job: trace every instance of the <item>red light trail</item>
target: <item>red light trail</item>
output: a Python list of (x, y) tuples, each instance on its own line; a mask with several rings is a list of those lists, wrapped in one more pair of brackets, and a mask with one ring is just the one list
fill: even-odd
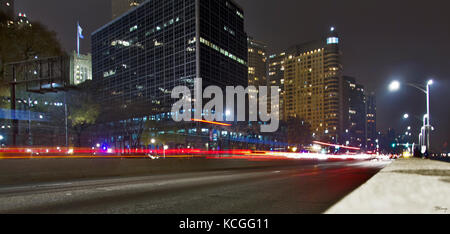
[(197, 119), (192, 119), (193, 122), (199, 122), (211, 124), (215, 125), (224, 126), (232, 126), (231, 124), (221, 123), (219, 122), (209, 121)]
[[(117, 158), (193, 158), (220, 159), (234, 159), (257, 160), (279, 160), (302, 159), (326, 160), (337, 159), (357, 159), (364, 160), (379, 157), (383, 158), (383, 155), (378, 156), (363, 154), (330, 155), (313, 153), (297, 153), (283, 152), (261, 151), (255, 151), (243, 149), (227, 150), (213, 150), (191, 149), (169, 149), (165, 150), (159, 149), (134, 149), (120, 152), (124, 150), (113, 150), (106, 152), (100, 149), (90, 148), (73, 148), (59, 147), (55, 148), (50, 147), (40, 148), (0, 148), (0, 160), (5, 159), (71, 159), (84, 158), (88, 159), (103, 158), (108, 158), (112, 159)], [(336, 146), (336, 145), (320, 142), (314, 142), (325, 145)], [(359, 149), (355, 147), (346, 147), (344, 148)]]

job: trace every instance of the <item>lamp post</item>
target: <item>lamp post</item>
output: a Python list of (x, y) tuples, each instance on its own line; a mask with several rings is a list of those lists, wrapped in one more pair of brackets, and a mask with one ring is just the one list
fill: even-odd
[[(425, 132), (422, 136), (423, 137), (427, 139), (424, 139), (423, 145), (426, 145), (426, 150), (429, 151), (430, 149), (430, 133), (431, 129), (430, 114), (430, 86), (433, 85), (433, 80), (429, 80), (425, 86), (409, 83), (404, 83), (407, 85), (417, 89), (421, 91), (426, 94), (427, 112), (426, 116), (424, 118), (424, 124), (423, 128)], [(401, 83), (398, 81), (393, 81), (389, 86), (389, 90), (393, 92), (398, 91), (401, 87)], [(408, 118), (409, 116), (405, 115), (404, 117)]]
[[(401, 117), (405, 120), (409, 120), (412, 117), (416, 120), (421, 122), (422, 124), (422, 120), (418, 117), (414, 115), (410, 115), (407, 113), (406, 113)], [(423, 141), (422, 139), (423, 135), (422, 137), (422, 130), (425, 128), (423, 127), (420, 129), (418, 145), (422, 146), (425, 145), (421, 142)], [(409, 126), (407, 128), (408, 131), (411, 131), (413, 127)], [(423, 122), (423, 126), (427, 125), (426, 124), (425, 119)], [(411, 132), (409, 132), (409, 136), (411, 136)]]
[(166, 150), (170, 149), (169, 148), (169, 146), (168, 145), (164, 145), (163, 147), (164, 155), (164, 159), (166, 156)]
[(430, 86), (433, 85), (433, 80), (429, 80), (427, 83), (426, 89), (427, 101), (427, 124), (426, 128), (427, 134), (427, 150), (430, 150), (430, 139), (431, 123), (430, 118), (431, 120), (430, 111)]

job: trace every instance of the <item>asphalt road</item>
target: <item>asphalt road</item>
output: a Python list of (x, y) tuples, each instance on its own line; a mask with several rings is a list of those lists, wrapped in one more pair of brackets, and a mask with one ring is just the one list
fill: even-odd
[[(128, 160), (78, 160), (0, 161), (0, 179), (0, 213), (96, 213), (199, 214), (267, 214), (287, 214), (322, 213), (381, 170), (388, 163), (376, 161), (322, 161), (300, 160), (271, 160), (258, 161), (223, 159), (203, 159), (189, 160), (173, 159), (163, 160), (132, 159)], [(143, 168), (153, 167), (157, 166), (159, 170), (143, 170)], [(83, 177), (75, 176), (78, 169)], [(39, 168), (33, 171), (33, 165)], [(135, 167), (138, 172), (132, 173)], [(90, 174), (85, 171), (96, 171)], [(70, 171), (74, 173), (63, 174)], [(49, 171), (54, 173), (52, 177)]]

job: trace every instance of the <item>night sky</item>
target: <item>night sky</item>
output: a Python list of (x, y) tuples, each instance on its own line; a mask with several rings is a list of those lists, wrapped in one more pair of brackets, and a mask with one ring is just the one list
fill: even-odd
[[(389, 93), (386, 87), (392, 79), (415, 83), (425, 83), (430, 76), (436, 81), (432, 88), (431, 119), (435, 129), (433, 140), (434, 146), (439, 149), (450, 140), (450, 112), (449, 108), (450, 96), (447, 92), (450, 88), (450, 0), (429, 0), (425, 1), (411, 0), (295, 0), (236, 0), (244, 8), (246, 19), (246, 30), (249, 35), (268, 44), (271, 52), (277, 52), (291, 45), (316, 39), (324, 35), (334, 25), (341, 36), (345, 74), (356, 77), (359, 82), (366, 86), (366, 90), (376, 92), (378, 105), (378, 130), (383, 131), (390, 127), (394, 128), (399, 132), (405, 132), (408, 124), (414, 126), (421, 124), (413, 118), (406, 122), (401, 119), (403, 112), (421, 118), (426, 111), (425, 104), (425, 95), (412, 88), (404, 87), (398, 93)], [(76, 21), (80, 21), (86, 37), (82, 42), (82, 53), (90, 52), (90, 33), (109, 21), (111, 8), (109, 0), (38, 0), (16, 0), (16, 12), (26, 12), (30, 19), (40, 21), (57, 33), (67, 51), (76, 49)]]

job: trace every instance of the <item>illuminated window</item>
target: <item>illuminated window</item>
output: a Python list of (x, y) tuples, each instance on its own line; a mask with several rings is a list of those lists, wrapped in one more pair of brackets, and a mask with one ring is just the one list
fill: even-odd
[(327, 38), (327, 44), (338, 44), (339, 42), (339, 38), (335, 37), (329, 37), (331, 38)]
[(243, 19), (244, 17), (244, 15), (239, 11), (235, 12), (237, 13), (237, 15)]
[(230, 59), (234, 60), (239, 63), (244, 65), (248, 65), (247, 64), (243, 59), (239, 58), (225, 50), (212, 43), (207, 40), (203, 38), (200, 38), (200, 42), (219, 52), (225, 56), (229, 57)]
[(138, 26), (136, 25), (130, 28), (130, 32), (132, 32), (138, 29)]

